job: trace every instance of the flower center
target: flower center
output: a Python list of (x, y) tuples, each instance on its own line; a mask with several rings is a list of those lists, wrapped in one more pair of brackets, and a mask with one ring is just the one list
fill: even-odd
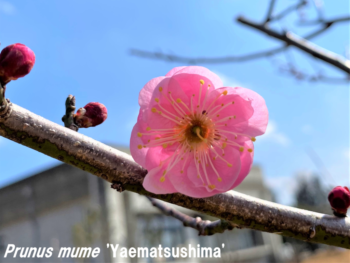
[(205, 141), (206, 143), (206, 139), (202, 137), (205, 136), (203, 132), (203, 129), (199, 126), (193, 126), (191, 130), (192, 134), (193, 135), (198, 136), (195, 138), (199, 138), (201, 141)]

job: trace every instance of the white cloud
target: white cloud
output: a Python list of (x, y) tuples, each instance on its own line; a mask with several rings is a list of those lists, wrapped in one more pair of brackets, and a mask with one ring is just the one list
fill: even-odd
[(229, 87), (243, 87), (242, 85), (237, 82), (237, 81), (232, 78), (228, 76), (218, 72), (213, 72), (218, 75), (222, 81), (224, 86)]
[(15, 14), (16, 10), (15, 6), (10, 3), (6, 1), (0, 1), (0, 12), (8, 15), (12, 15)]
[(286, 205), (292, 205), (295, 201), (294, 197), (297, 187), (297, 183), (294, 177), (280, 176), (282, 177), (272, 177), (266, 178), (266, 185), (275, 193), (276, 197), (278, 203)]
[(347, 148), (344, 152), (344, 156), (348, 159), (350, 160), (350, 147), (348, 150)]
[(265, 134), (259, 138), (259, 141), (263, 140), (267, 140), (278, 144), (282, 146), (286, 147), (290, 145), (290, 139), (283, 133), (278, 131), (276, 122), (272, 120), (269, 120), (269, 121)]

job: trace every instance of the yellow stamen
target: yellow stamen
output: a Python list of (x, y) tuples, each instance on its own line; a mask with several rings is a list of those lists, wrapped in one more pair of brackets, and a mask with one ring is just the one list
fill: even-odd
[(216, 186), (212, 184), (207, 186), (212, 190), (216, 188)]
[(200, 82), (203, 86), (204, 83), (204, 80), (200, 80)]
[(247, 149), (249, 150), (247, 151), (251, 153), (253, 150), (251, 149)]
[(138, 145), (138, 149), (142, 149), (142, 145)]
[(164, 149), (167, 148), (168, 144), (167, 145), (166, 143), (162, 145)]
[(158, 110), (154, 107), (150, 110), (154, 113), (158, 112), (156, 111)]
[(146, 131), (150, 131), (151, 129), (152, 128), (148, 127), (147, 126)]
[(159, 91), (162, 92), (163, 90), (163, 88), (161, 87), (159, 87)]
[(176, 101), (179, 103), (183, 102), (182, 101), (179, 97)]
[(222, 182), (222, 178), (220, 177), (219, 177), (216, 179), (220, 182)]
[(165, 175), (167, 171), (165, 169), (163, 172), (163, 177)]
[(156, 97), (155, 100), (158, 104), (159, 100), (158, 97), (157, 99)]
[(232, 164), (228, 163), (227, 164), (228, 167), (232, 167)]
[(222, 149), (225, 149), (227, 146), (228, 145), (224, 142), (222, 145)]
[(232, 101), (232, 104), (234, 104), (234, 101)]
[(138, 132), (137, 135), (138, 137), (142, 137), (142, 133)]
[(164, 183), (163, 182), (165, 181), (165, 177), (163, 175), (160, 179), (160, 182)]
[(251, 141), (255, 142), (257, 140), (255, 139), (257, 138), (253, 137), (252, 136)]
[(241, 152), (245, 151), (244, 150), (244, 147), (240, 147), (239, 150)]
[(228, 95), (226, 94), (228, 93), (226, 89), (222, 94), (224, 95)]

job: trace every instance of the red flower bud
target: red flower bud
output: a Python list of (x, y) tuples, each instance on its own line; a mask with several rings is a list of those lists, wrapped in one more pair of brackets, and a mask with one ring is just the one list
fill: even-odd
[(3, 84), (6, 84), (12, 80), (15, 80), (26, 75), (30, 72), (34, 65), (35, 61), (35, 55), (33, 51), (26, 46), (20, 43), (16, 43), (8, 46), (3, 49), (0, 54), (0, 78)]
[(349, 208), (350, 204), (350, 192), (348, 188), (346, 187), (337, 186), (329, 193), (328, 198), (328, 199), (333, 210), (335, 215), (338, 216), (342, 216), (342, 217), (346, 216), (347, 210)]
[(79, 108), (77, 112), (74, 116), (74, 121), (80, 128), (84, 128), (93, 127), (98, 125), (105, 121), (107, 117), (107, 109), (103, 104), (96, 102), (91, 102), (82, 108)]

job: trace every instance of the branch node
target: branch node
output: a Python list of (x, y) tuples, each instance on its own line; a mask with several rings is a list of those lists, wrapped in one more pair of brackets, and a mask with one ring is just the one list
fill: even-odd
[(111, 188), (116, 190), (117, 191), (121, 193), (122, 192), (126, 189), (124, 188), (122, 183), (120, 182), (113, 182), (111, 186)]
[(74, 113), (76, 108), (75, 105), (75, 96), (71, 95), (69, 95), (66, 100), (65, 104), (66, 110), (66, 114), (62, 117), (62, 121), (64, 122), (65, 127), (75, 131), (78, 131), (79, 127), (74, 122)]
[(10, 100), (5, 98), (5, 96), (6, 86), (1, 83), (0, 84), (0, 122), (2, 122), (6, 120), (9, 116), (10, 115), (12, 110)]
[(310, 227), (309, 231), (309, 235), (308, 239), (311, 239), (315, 237), (316, 233), (315, 225), (314, 225)]

